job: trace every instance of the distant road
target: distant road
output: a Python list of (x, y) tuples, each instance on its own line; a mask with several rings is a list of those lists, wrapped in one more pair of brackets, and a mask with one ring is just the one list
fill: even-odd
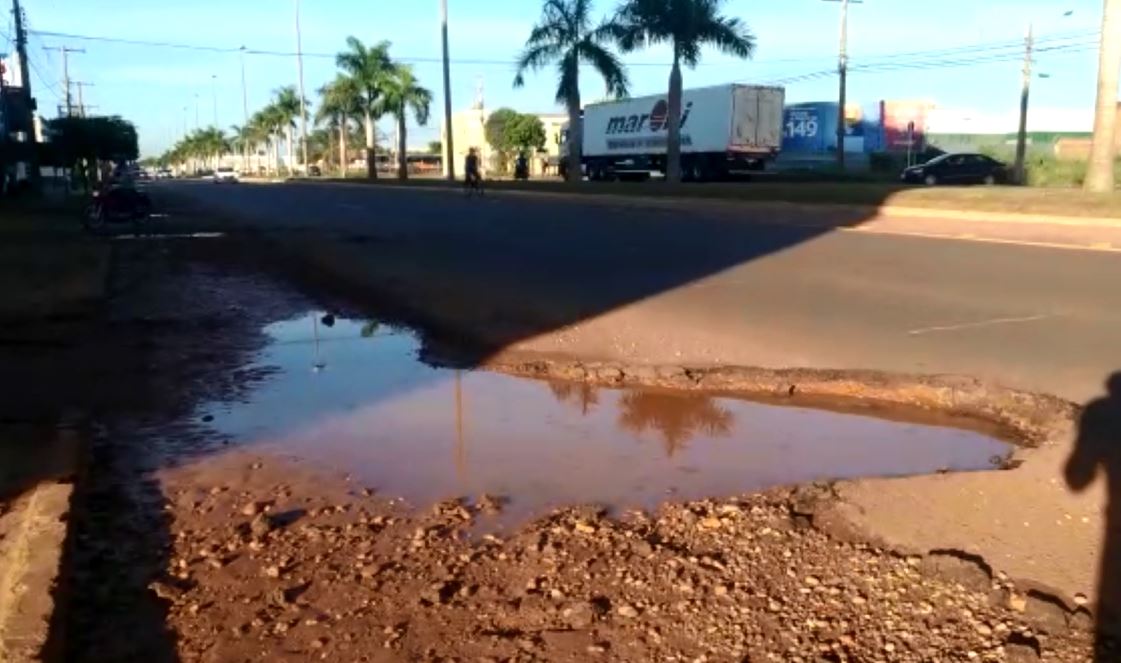
[(497, 192), (482, 200), (466, 200), (459, 192), (324, 184), (221, 185), (175, 181), (154, 186), (171, 201), (186, 200), (263, 231), (308, 231), (345, 240), (364, 235), (382, 239), (370, 253), (398, 246), (417, 266), (445, 278), (453, 274), (508, 302), (556, 306), (557, 319), (526, 331), (526, 337), (550, 333), (560, 322), (571, 326), (561, 335), (514, 339), (523, 347), (633, 361), (877, 369), (908, 372), (968, 374), (1083, 402), (1100, 393), (1106, 375), (1121, 368), (1121, 230), (1008, 225), (933, 219), (847, 218), (843, 212), (775, 207), (755, 208), (693, 201), (682, 203)]

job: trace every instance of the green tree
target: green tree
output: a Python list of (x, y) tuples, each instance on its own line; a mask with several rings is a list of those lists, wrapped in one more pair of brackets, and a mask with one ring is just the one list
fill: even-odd
[(513, 109), (504, 107), (496, 110), (490, 114), (484, 126), (485, 137), (495, 154), (496, 166), (500, 172), (506, 172), (511, 153), (515, 146), (510, 143), (508, 128), (519, 120), (520, 114)]
[(507, 143), (520, 151), (530, 150), (537, 151), (544, 149), (546, 139), (544, 125), (538, 116), (530, 114), (520, 114), (517, 118), (506, 126)]
[(50, 162), (57, 166), (72, 168), (75, 173), (86, 173), (83, 183), (88, 188), (90, 181), (96, 176), (98, 162), (105, 161), (121, 162), (135, 160), (139, 156), (137, 132), (133, 124), (118, 116), (100, 117), (72, 117), (50, 120), (45, 124), (50, 143)]
[(436, 140), (434, 141), (429, 141), (427, 145), (428, 153), (435, 155), (443, 155), (443, 145), (442, 141)]
[(631, 52), (648, 44), (668, 43), (672, 47), (673, 59), (669, 81), (668, 100), (668, 136), (666, 173), (667, 181), (679, 182), (681, 178), (680, 135), (680, 120), (682, 112), (682, 63), (693, 69), (700, 60), (703, 47), (712, 46), (725, 53), (745, 59), (752, 57), (755, 49), (755, 39), (744, 23), (737, 18), (729, 18), (722, 15), (721, 10), (724, 0), (627, 0), (617, 14), (613, 31), (623, 52)]
[(371, 47), (366, 46), (356, 37), (350, 36), (347, 40), (347, 49), (336, 56), (336, 64), (353, 79), (362, 97), (362, 110), (366, 135), (367, 176), (372, 179), (377, 178), (376, 161), (376, 122), (380, 109), (378, 101), (381, 96), (388, 77), (392, 74), (394, 67), (388, 53), (390, 42), (383, 41)]
[(539, 69), (554, 62), (558, 64), (559, 76), (556, 101), (565, 105), (568, 115), (568, 177), (570, 182), (579, 182), (581, 178), (582, 137), (581, 96), (579, 85), (579, 70), (582, 63), (591, 65), (605, 80), (607, 93), (619, 97), (628, 94), (628, 80), (623, 63), (605, 46), (618, 32), (611, 21), (602, 22), (597, 26), (593, 26), (590, 14), (592, 0), (545, 0), (541, 18), (532, 30), (518, 59), (514, 87), (524, 86), (524, 75), (526, 71)]
[(353, 78), (338, 74), (335, 80), (320, 88), (321, 102), (316, 118), (317, 122), (325, 124), (339, 133), (339, 162), (343, 177), (347, 176), (349, 160), (348, 147), (352, 122), (363, 115), (363, 98), (359, 87)]
[(397, 123), (397, 167), (399, 179), (408, 179), (407, 161), (407, 112), (411, 110), (418, 124), (422, 126), (426, 125), (429, 118), (432, 96), (431, 92), (419, 84), (410, 66), (397, 64), (382, 84), (382, 94), (378, 103), (379, 109), (393, 116)]

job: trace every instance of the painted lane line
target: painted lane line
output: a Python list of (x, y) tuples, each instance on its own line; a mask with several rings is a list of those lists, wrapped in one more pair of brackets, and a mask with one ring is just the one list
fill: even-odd
[(998, 318), (981, 321), (941, 326), (935, 326), (910, 330), (906, 333), (911, 336), (916, 336), (935, 332), (954, 331), (986, 327), (1006, 324), (1023, 323), (1043, 320), (1048, 318), (1057, 317), (1055, 314), (1038, 314), (1033, 316)]

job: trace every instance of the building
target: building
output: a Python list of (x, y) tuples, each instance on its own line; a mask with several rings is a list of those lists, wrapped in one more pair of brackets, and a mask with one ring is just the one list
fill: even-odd
[[(479, 101), (470, 108), (452, 114), (452, 135), (455, 153), (450, 156), (451, 162), (455, 164), (457, 174), (461, 175), (466, 157), (470, 149), (474, 148), (480, 156), (480, 162), (484, 172), (498, 170), (498, 165), (494, 160), (496, 156), (486, 139), (485, 126), (490, 115)], [(563, 131), (567, 123), (567, 114), (543, 113), (537, 115), (544, 127), (546, 139), (544, 148), (535, 155), (530, 155), (531, 175), (537, 177), (547, 174), (556, 174), (559, 161)], [(449, 157), (447, 150), (447, 125), (441, 126), (441, 141), (444, 146), (443, 161), (443, 171), (446, 176), (448, 171)]]

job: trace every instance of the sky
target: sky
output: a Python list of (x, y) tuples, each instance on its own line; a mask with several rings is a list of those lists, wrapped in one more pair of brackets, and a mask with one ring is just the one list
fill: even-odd
[[(32, 83), (45, 115), (62, 101), (62, 55), (43, 47), (84, 48), (69, 56), (70, 79), (92, 83), (83, 92), (94, 113), (123, 115), (138, 125), (143, 155), (156, 155), (197, 124), (227, 126), (244, 123), (240, 54), (137, 45), (37, 34), (42, 32), (256, 50), (296, 51), (295, 0), (23, 0), (31, 37)], [(1031, 23), (1042, 49), (1036, 56), (1032, 91), (1034, 117), (1084, 125), (1064, 128), (1088, 130), (1094, 101), (1097, 60), (1092, 33), (1101, 28), (1101, 0), (864, 0), (849, 10), (849, 100), (868, 105), (882, 99), (928, 99), (943, 107), (1008, 119), (1013, 131), (1021, 87), (1020, 45)], [(836, 69), (841, 4), (824, 0), (725, 0), (724, 12), (744, 20), (758, 41), (754, 59), (743, 61), (707, 50), (698, 68), (685, 72), (685, 87), (733, 82), (785, 84), (788, 102), (836, 100), (837, 76), (797, 77)], [(427, 128), (410, 119), (409, 144), (418, 147), (438, 138), (443, 104), (439, 32), (439, 0), (302, 0), (301, 17), (305, 89), (314, 105), (317, 89), (336, 75), (333, 57), (351, 34), (369, 44), (389, 39), (393, 57), (414, 64), (416, 75), (435, 97)], [(513, 61), (541, 12), (538, 0), (449, 0), (453, 110), (469, 107), (481, 85), (487, 109), (508, 106), (524, 112), (560, 112), (554, 101), (556, 81), (552, 68), (529, 75), (525, 88), (513, 89)], [(245, 57), (249, 112), (267, 103), (274, 89), (297, 82), (297, 61), (291, 56), (251, 55)], [(656, 94), (666, 89), (669, 71), (667, 50), (657, 47), (627, 55), (633, 95)], [(603, 82), (587, 69), (580, 78), (585, 101), (602, 96)], [(916, 56), (916, 52), (1005, 43), (1001, 49)], [(0, 54), (11, 50), (11, 12), (0, 19)], [(597, 17), (615, 9), (618, 0), (593, 0)], [(915, 61), (954, 65), (914, 68)], [(985, 62), (981, 55), (1006, 55), (1006, 59)], [(879, 65), (880, 71), (859, 71), (862, 65)], [(392, 131), (388, 118), (381, 125), (387, 133)]]

